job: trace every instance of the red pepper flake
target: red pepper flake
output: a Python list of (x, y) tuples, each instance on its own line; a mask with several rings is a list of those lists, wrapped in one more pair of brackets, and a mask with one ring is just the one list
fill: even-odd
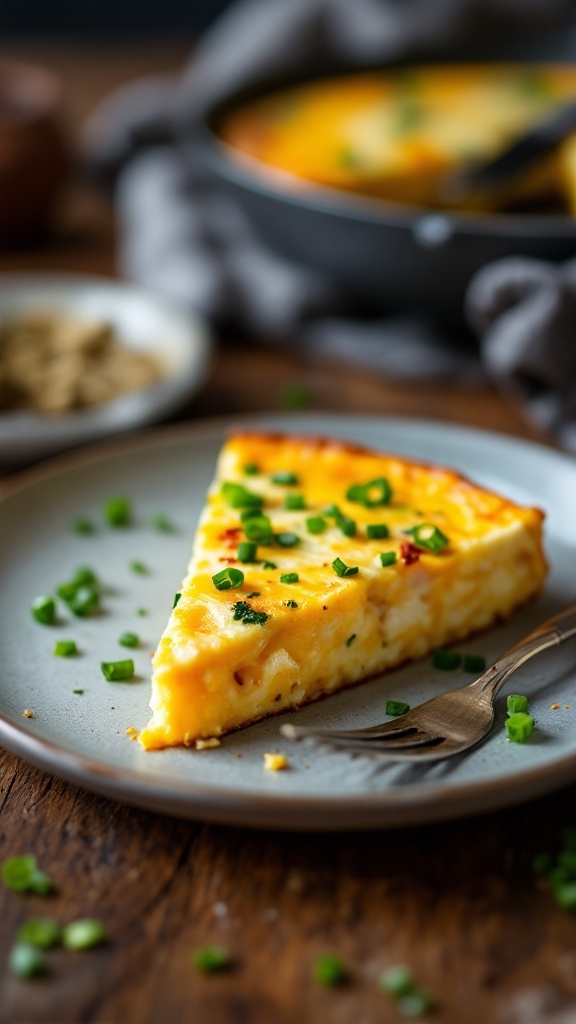
[(230, 557), (221, 556), (218, 560), (221, 562), (224, 562), (229, 565), (235, 564), (237, 560), (236, 558)]
[(401, 558), (407, 566), (413, 564), (419, 560), (421, 552), (412, 542), (402, 542), (400, 546), (400, 556)]
[(242, 528), (236, 527), (238, 528), (229, 528), (225, 530), (218, 536), (218, 540), (222, 542), (226, 546), (231, 548), (237, 545), (239, 536), (242, 532)]

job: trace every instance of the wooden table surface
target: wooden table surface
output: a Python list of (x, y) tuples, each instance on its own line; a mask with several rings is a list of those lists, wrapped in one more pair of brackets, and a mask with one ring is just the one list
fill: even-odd
[[(173, 1022), (263, 1024), (334, 1022), (366, 1024), (399, 1020), (388, 998), (377, 990), (378, 974), (389, 965), (406, 962), (438, 1001), (433, 1019), (446, 1024), (566, 1024), (576, 1021), (576, 921), (555, 907), (547, 891), (535, 881), (530, 865), (535, 852), (555, 845), (561, 827), (576, 823), (575, 788), (496, 814), (438, 826), (381, 833), (306, 835), (251, 831), (184, 822), (133, 810), (81, 791), (32, 768), (0, 750), (0, 858), (31, 851), (58, 885), (58, 894), (48, 900), (0, 890), (0, 1021), (10, 1024), (169, 1024)], [(401, 385), (349, 367), (300, 361), (286, 354), (228, 343), (221, 348), (204, 392), (188, 411), (189, 416), (280, 409), (284, 385), (297, 381), (310, 388), (314, 409), (424, 416), (487, 427), (522, 436), (534, 436), (519, 413), (488, 387)], [(22, 45), (5, 47), (11, 54), (41, 61), (59, 71), (68, 85), (71, 120), (75, 125), (107, 89), (138, 74), (178, 67), (186, 51), (184, 44), (111, 47)], [(0, 270), (56, 269), (115, 274), (113, 217), (105, 202), (76, 185), (70, 187), (53, 234), (34, 250), (0, 254)], [(44, 980), (24, 981), (11, 977), (3, 967), (18, 926), (25, 917), (48, 914), (64, 921), (91, 915), (104, 921), (110, 943), (86, 954), (51, 953), (51, 974)], [(190, 951), (210, 943), (224, 944), (239, 962), (232, 974), (202, 978), (190, 968)], [(311, 962), (327, 949), (341, 955), (350, 970), (350, 982), (339, 990), (324, 990), (311, 981)]]

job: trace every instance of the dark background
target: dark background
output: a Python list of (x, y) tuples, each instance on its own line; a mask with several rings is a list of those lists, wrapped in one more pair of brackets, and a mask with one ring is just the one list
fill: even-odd
[(148, 34), (175, 35), (196, 34), (208, 25), (211, 20), (229, 4), (230, 0), (0, 0), (0, 45), (3, 36), (90, 35)]

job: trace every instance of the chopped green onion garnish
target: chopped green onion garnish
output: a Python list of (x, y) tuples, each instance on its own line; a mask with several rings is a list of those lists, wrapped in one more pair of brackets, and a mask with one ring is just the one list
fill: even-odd
[(286, 600), (288, 601), (284, 602), (285, 606), (293, 609), (297, 609), (298, 608), (298, 604), (293, 600)]
[(243, 541), (239, 543), (237, 550), (237, 558), (242, 563), (255, 563), (257, 560), (257, 543), (250, 541)]
[(342, 984), (346, 979), (346, 972), (343, 964), (340, 958), (334, 954), (328, 953), (317, 957), (314, 962), (313, 967), (313, 976), (316, 983), (325, 987), (334, 987)]
[(93, 534), (94, 530), (94, 525), (89, 519), (81, 517), (73, 521), (72, 526), (73, 532), (83, 535)]
[(460, 665), (462, 660), (462, 656), (458, 652), (449, 650), (440, 650), (433, 653), (432, 664), (434, 668), (449, 671), (457, 669)]
[(130, 564), (130, 568), (132, 572), (138, 575), (147, 575), (149, 571), (147, 567), (143, 562), (139, 561), (131, 561)]
[(277, 564), (270, 561), (265, 561), (263, 564), (263, 568), (269, 570), (273, 570), (277, 569)]
[(518, 712), (512, 714), (506, 719), (505, 724), (506, 731), (508, 738), (511, 742), (525, 742), (532, 734), (534, 726), (534, 720), (529, 714)]
[(77, 695), (83, 695), (85, 691), (83, 690), (85, 689), (74, 689), (72, 692)]
[(291, 532), (282, 532), (275, 535), (275, 539), (278, 544), (283, 547), (293, 547), (299, 543), (300, 539), (297, 535)]
[(396, 552), (392, 551), (382, 552), (380, 555), (380, 559), (382, 567), (387, 567), (396, 564), (397, 560), (397, 556)]
[(92, 919), (80, 919), (70, 923), (63, 929), (62, 938), (64, 947), (70, 950), (79, 951), (90, 949), (103, 943), (106, 938), (104, 927), (98, 920)]
[(62, 935), (62, 930), (60, 925), (54, 919), (29, 919), (22, 924), (18, 930), (17, 935), (18, 940), (33, 946), (41, 948), (50, 948), (56, 945), (61, 941)]
[(389, 533), (389, 529), (387, 525), (382, 523), (383, 524), (369, 524), (366, 529), (367, 537), (370, 539), (380, 539), (388, 537)]
[(526, 696), (518, 694), (510, 694), (507, 698), (507, 711), (509, 715), (517, 713), (529, 713), (529, 702)]
[(345, 642), (346, 647), (350, 647), (350, 646), (356, 638), (356, 634), (352, 634)]
[(274, 537), (272, 526), (270, 519), (264, 515), (258, 514), (245, 520), (243, 526), (245, 535), (249, 541), (266, 546), (272, 545)]
[(295, 572), (282, 573), (279, 578), (280, 582), (286, 584), (297, 583), (299, 580), (299, 573)]
[(354, 520), (339, 513), (335, 518), (335, 524), (345, 536), (350, 537), (355, 536), (357, 529), (357, 525)]
[[(173, 609), (177, 606), (182, 596), (181, 592), (177, 592), (174, 594), (173, 605)], [(141, 615), (147, 614), (146, 610), (140, 608), (138, 614)]]
[(363, 484), (356, 484), (351, 486), (346, 493), (346, 497), (349, 501), (358, 502), (368, 508), (389, 504), (392, 496), (392, 488), (386, 478), (378, 478)]
[(285, 496), (284, 505), (287, 510), (305, 510), (305, 499), (303, 494), (296, 494), (292, 493)]
[(69, 657), (77, 653), (77, 646), (75, 640), (61, 640), (56, 642), (53, 652), (54, 656), (65, 657)]
[(331, 517), (335, 517), (341, 515), (339, 507), (335, 504), (331, 504), (323, 510), (325, 515)]
[(211, 946), (199, 949), (192, 954), (191, 960), (195, 969), (203, 973), (208, 974), (220, 972), (228, 970), (232, 967), (233, 962), (229, 952), (224, 947), (216, 946)]
[(227, 567), (216, 574), (212, 577), (212, 581), (217, 590), (223, 591), (236, 588), (242, 585), (244, 581), (244, 575), (241, 570), (231, 567)]
[(11, 857), (2, 864), (1, 873), (2, 880), (7, 887), (15, 891), (23, 892), (30, 891), (41, 895), (45, 895), (52, 891), (54, 887), (52, 880), (37, 867), (36, 858), (30, 855)]
[(128, 681), (132, 679), (134, 675), (134, 663), (132, 658), (113, 662), (101, 662), (101, 669), (104, 676), (107, 681), (120, 682)]
[(46, 972), (46, 963), (44, 957), (40, 951), (31, 944), (23, 942), (17, 942), (11, 949), (8, 959), (8, 966), (10, 973), (17, 977), (24, 978), (30, 978), (40, 976)]
[(243, 474), (249, 476), (258, 475), (260, 471), (258, 464), (254, 463), (248, 463), (243, 466)]
[(486, 669), (486, 660), (484, 656), (480, 655), (466, 654), (463, 658), (463, 671), (471, 673), (483, 673)]
[(305, 522), (308, 532), (315, 535), (323, 533), (326, 529), (328, 524), (322, 515), (318, 515), (316, 516), (308, 517)]
[(119, 528), (128, 526), (131, 520), (132, 511), (130, 501), (125, 497), (118, 496), (108, 499), (103, 506), (103, 511), (104, 517), (108, 525), (114, 528)]
[(264, 515), (260, 506), (250, 506), (240, 511), (240, 518), (242, 522), (244, 522), (255, 517), (258, 517)]
[(49, 596), (41, 596), (34, 599), (31, 605), (31, 611), (34, 618), (37, 622), (46, 625), (51, 625), (55, 622), (56, 614), (56, 607), (54, 599)]
[[(137, 610), (137, 615), (141, 617), (147, 616), (149, 611), (145, 608), (140, 608), (138, 609)], [(178, 603), (175, 596), (174, 605), (174, 606)]]
[(438, 554), (442, 552), (449, 542), (448, 538), (434, 524), (428, 523), (422, 523), (405, 532), (411, 535), (415, 544), (419, 547), (431, 553)]
[(163, 514), (157, 514), (151, 518), (150, 524), (153, 529), (159, 532), (166, 533), (170, 533), (174, 532), (174, 527), (171, 521)]
[(410, 709), (410, 705), (401, 701), (390, 700), (386, 701), (385, 712), (387, 715), (397, 717), (406, 714)]
[(403, 1016), (415, 1018), (425, 1014), (433, 1007), (433, 1000), (429, 993), (422, 989), (416, 989), (412, 992), (399, 998), (397, 1004), (397, 1009)]
[(338, 556), (332, 563), (332, 568), (337, 575), (342, 578), (354, 575), (358, 573), (360, 567), (348, 567)]
[(389, 969), (381, 975), (378, 986), (392, 996), (398, 998), (408, 994), (414, 990), (414, 981), (412, 972), (406, 965), (398, 965)]
[(261, 507), (263, 504), (263, 498), (249, 491), (242, 484), (224, 482), (220, 491), (230, 507), (234, 509), (240, 509), (250, 507)]
[(59, 584), (56, 588), (56, 593), (68, 606), (71, 612), (78, 617), (85, 617), (100, 609), (100, 597), (97, 579), (94, 571), (86, 567), (77, 570), (72, 580)]
[(140, 640), (139, 636), (132, 632), (127, 631), (121, 634), (118, 640), (118, 643), (123, 646), (129, 648), (135, 648), (139, 646)]
[(261, 596), (260, 595), (260, 592), (254, 591), (249, 594), (248, 594), (246, 600)]
[(233, 606), (234, 613), (233, 618), (237, 621), (242, 621), (244, 625), (251, 625), (255, 624), (264, 626), (270, 616), (267, 613), (253, 609), (246, 601), (238, 601)]
[(290, 471), (275, 472), (271, 477), (271, 481), (275, 484), (289, 486), (296, 485), (299, 481), (297, 474)]

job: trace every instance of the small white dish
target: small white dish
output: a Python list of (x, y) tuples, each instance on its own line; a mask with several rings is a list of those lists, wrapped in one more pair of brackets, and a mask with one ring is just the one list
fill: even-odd
[(105, 404), (52, 416), (25, 411), (0, 413), (0, 464), (9, 465), (23, 464), (88, 442), (112, 436), (159, 421), (175, 411), (202, 385), (208, 369), (211, 344), (209, 330), (202, 319), (177, 306), (129, 284), (101, 278), (70, 274), (0, 274), (0, 320), (22, 313), (48, 309), (86, 320), (104, 320), (112, 324), (123, 344), (131, 348), (157, 355), (165, 369), (163, 376), (151, 386), (122, 396)]

